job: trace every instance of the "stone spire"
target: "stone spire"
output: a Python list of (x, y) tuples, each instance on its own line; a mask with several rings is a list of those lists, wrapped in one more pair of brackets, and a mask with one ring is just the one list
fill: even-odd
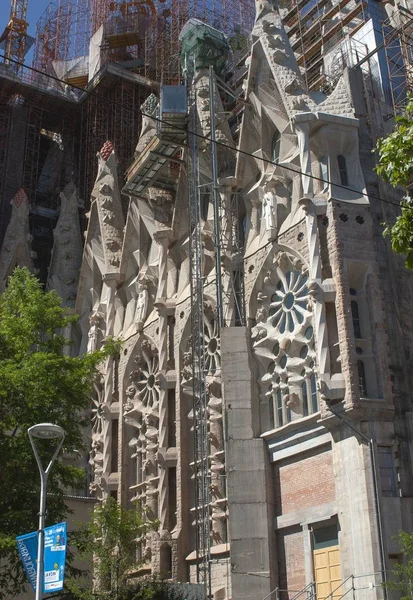
[(30, 249), (31, 236), (29, 230), (29, 202), (25, 192), (22, 187), (15, 195), (11, 202), (12, 206), (12, 212), (10, 221), (8, 226), (0, 253), (0, 292), (4, 290), (8, 277), (16, 266), (27, 267), (32, 271), (34, 270), (33, 259), (34, 254)]
[(106, 141), (98, 155), (98, 172), (96, 180), (91, 196), (92, 205), (91, 212), (91, 219), (96, 217), (92, 208), (97, 209), (97, 214), (99, 222), (103, 248), (104, 257), (106, 265), (107, 273), (117, 272), (119, 269), (123, 240), (124, 226), (124, 221), (117, 175), (117, 161), (113, 145), (110, 141)]
[(82, 238), (79, 221), (78, 206), (78, 198), (76, 188), (73, 183), (69, 183), (60, 194), (61, 206), (59, 218), (56, 226), (54, 230), (54, 242), (51, 261), (49, 270), (48, 287), (55, 290), (62, 299), (66, 306), (73, 307), (75, 302), (78, 280), (82, 256)]

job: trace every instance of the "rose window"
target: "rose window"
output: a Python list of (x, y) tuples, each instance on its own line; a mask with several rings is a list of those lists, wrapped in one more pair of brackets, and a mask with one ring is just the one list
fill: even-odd
[(312, 414), (318, 412), (318, 396), (316, 384), (315, 347), (312, 307), (308, 286), (307, 272), (301, 260), (289, 253), (279, 252), (275, 258), (269, 257), (267, 264), (263, 266), (261, 278), (256, 281), (256, 324), (252, 329), (253, 350), (258, 362), (261, 409), (262, 431), (267, 431)]
[(205, 318), (204, 321), (204, 352), (205, 370), (211, 373), (215, 373), (220, 367), (220, 342), (218, 325), (216, 319), (209, 320)]
[(305, 318), (308, 299), (307, 277), (300, 271), (289, 271), (285, 274), (280, 271), (280, 278), (277, 284), (275, 293), (271, 297), (269, 313), (273, 327), (279, 329), (280, 333), (288, 332), (292, 332), (303, 323)]
[(146, 406), (153, 407), (159, 403), (160, 390), (157, 377), (158, 369), (158, 357), (156, 354), (152, 356), (144, 356), (143, 364), (140, 369), (139, 377), (136, 383), (140, 400)]

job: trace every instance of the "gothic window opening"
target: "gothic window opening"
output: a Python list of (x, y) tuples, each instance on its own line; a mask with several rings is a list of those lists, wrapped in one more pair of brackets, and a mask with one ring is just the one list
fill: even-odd
[(348, 186), (348, 175), (346, 161), (345, 157), (342, 155), (338, 155), (337, 157), (337, 161), (339, 170), (340, 180), (341, 185), (346, 186)]
[(209, 206), (210, 200), (210, 193), (208, 192), (204, 192), (206, 193), (201, 193), (201, 199), (200, 197), (201, 203), (200, 201), (201, 207), (201, 220), (206, 221), (208, 217)]
[(175, 389), (168, 389), (168, 447), (176, 447), (176, 406)]
[(173, 315), (167, 317), (168, 337), (168, 368), (172, 370), (175, 368), (174, 342), (175, 321), (175, 317)]
[(172, 575), (172, 550), (169, 544), (163, 544), (160, 549), (160, 574), (165, 578), (169, 579)]
[(272, 162), (277, 164), (279, 163), (280, 155), (281, 138), (281, 134), (277, 129), (274, 134), (272, 139), (271, 150), (271, 160)]
[(320, 182), (321, 186), (321, 191), (323, 192), (327, 192), (329, 188), (329, 184), (328, 182), (329, 178), (328, 167), (328, 158), (327, 156), (323, 156), (320, 161), (320, 174), (322, 181)]
[(269, 390), (269, 413), (270, 429), (274, 429), (275, 427), (275, 422), (274, 403), (274, 398), (271, 392), (272, 392), (272, 387), (270, 387)]
[(278, 390), (276, 395), (277, 411), (277, 416), (278, 426), (282, 426), (284, 423), (283, 409), (282, 402), (282, 397), (281, 390)]
[(360, 395), (363, 397), (367, 397), (367, 391), (366, 378), (364, 362), (362, 360), (358, 360), (357, 363), (357, 369), (359, 385)]
[(118, 472), (118, 432), (119, 426), (118, 428), (119, 423), (118, 419), (113, 419), (111, 426), (111, 472)]
[(177, 521), (177, 497), (176, 474), (176, 467), (169, 467), (168, 470), (168, 528), (170, 532), (176, 527)]
[(307, 383), (308, 382), (304, 381), (301, 386), (303, 402), (303, 416), (308, 416), (309, 413), (308, 402)]
[(397, 492), (396, 475), (393, 457), (392, 447), (378, 446), (377, 450), (378, 454), (378, 458), (380, 477), (382, 495), (388, 497), (397, 497)]
[(318, 411), (318, 405), (317, 390), (315, 377), (314, 373), (313, 373), (310, 378), (311, 399), (312, 412), (314, 413)]
[(359, 314), (359, 310), (357, 301), (353, 300), (351, 302), (351, 309), (354, 335), (356, 339), (360, 339), (362, 338), (361, 331), (361, 327)]

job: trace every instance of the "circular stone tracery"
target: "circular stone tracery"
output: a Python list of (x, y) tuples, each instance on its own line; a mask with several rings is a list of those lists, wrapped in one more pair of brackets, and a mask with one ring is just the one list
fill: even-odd
[(159, 368), (159, 364), (158, 355), (155, 348), (148, 351), (142, 348), (142, 355), (140, 359), (140, 370), (138, 379), (136, 383), (139, 398), (143, 405), (148, 407), (152, 407), (158, 405), (160, 394), (160, 389), (157, 382), (157, 376)]
[(308, 299), (307, 276), (300, 271), (289, 271), (285, 274), (280, 270), (279, 274), (280, 278), (277, 287), (277, 291), (272, 295), (270, 304), (269, 315), (273, 317), (272, 325), (279, 329), (280, 333), (284, 333), (286, 330), (292, 333), (297, 327), (303, 323), (307, 310), (306, 310)]
[(220, 347), (219, 330), (215, 318), (208, 319), (206, 315), (204, 318), (204, 345), (205, 353), (204, 351), (205, 369), (210, 373), (215, 373), (220, 367)]
[(262, 284), (257, 282), (257, 324), (252, 330), (253, 348), (259, 364), (260, 397), (262, 401), (262, 431), (281, 426), (292, 420), (317, 411), (317, 397), (315, 389), (314, 360), (315, 356), (311, 306), (307, 274), (298, 258), (283, 252), (278, 254), (271, 269), (266, 264), (263, 270), (266, 274)]

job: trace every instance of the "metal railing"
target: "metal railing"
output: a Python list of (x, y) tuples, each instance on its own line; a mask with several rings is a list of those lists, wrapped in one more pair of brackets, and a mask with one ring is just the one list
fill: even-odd
[[(350, 575), (345, 579), (333, 590), (326, 596), (322, 596), (319, 600), (341, 600), (344, 598), (348, 598), (350, 593), (352, 593), (352, 600), (355, 600), (356, 592), (360, 590), (372, 589), (376, 587), (381, 587), (381, 582), (377, 583), (373, 583), (370, 581), (364, 586), (356, 588), (355, 581), (361, 579), (375, 577), (377, 576), (381, 578), (381, 571), (377, 572), (358, 575)], [(285, 593), (289, 600), (299, 600), (299, 598), (305, 594), (305, 600), (317, 600), (316, 586), (316, 582), (311, 582), (300, 590), (283, 589), (278, 587), (273, 590), (261, 600), (280, 600), (280, 594)], [(349, 582), (351, 582), (350, 586), (345, 591), (344, 589)], [(295, 594), (292, 596), (289, 594)]]
[(283, 589), (278, 587), (273, 590), (266, 596), (261, 600), (268, 600), (272, 598), (275, 593), (274, 600), (279, 600), (280, 596), (280, 593), (284, 592), (288, 593), (294, 593), (294, 596), (288, 600), (297, 600), (304, 594), (306, 594), (306, 600), (313, 600), (315, 597), (315, 582), (311, 582), (300, 590), (293, 590)]

